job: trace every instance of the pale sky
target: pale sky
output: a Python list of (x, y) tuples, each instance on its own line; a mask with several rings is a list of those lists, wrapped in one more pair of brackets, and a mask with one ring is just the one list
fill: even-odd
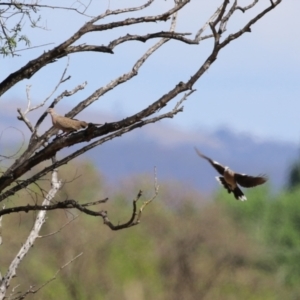
[[(208, 71), (194, 86), (197, 90), (185, 103), (184, 113), (180, 113), (173, 120), (162, 120), (165, 124), (188, 132), (211, 131), (226, 126), (238, 132), (249, 133), (260, 138), (287, 141), (299, 143), (300, 139), (300, 41), (299, 37), (300, 17), (300, 0), (288, 0), (282, 2), (277, 8), (269, 13), (252, 28), (252, 32), (233, 42), (220, 52), (217, 60)], [(199, 45), (189, 45), (176, 41), (171, 41), (158, 50), (141, 68), (138, 76), (103, 96), (93, 105), (86, 109), (86, 113), (115, 115), (119, 118), (135, 113), (144, 108), (174, 87), (180, 81), (185, 81), (197, 70), (211, 48), (211, 41), (204, 41)], [(66, 107), (71, 107), (84, 99), (96, 89), (107, 84), (117, 76), (130, 71), (135, 62), (155, 41), (150, 39), (147, 43), (129, 42), (116, 47), (113, 55), (101, 53), (87, 53), (71, 55), (68, 73), (72, 78), (61, 87), (55, 96), (66, 89), (71, 89), (87, 80), (88, 84), (84, 90), (69, 98), (65, 98), (57, 107), (57, 111), (62, 114), (66, 113)], [(52, 42), (52, 45), (31, 51), (21, 52), (21, 57), (1, 59), (0, 80), (21, 67), (29, 60), (58, 44), (81, 27), (85, 19), (72, 13), (50, 11), (41, 17), (50, 31), (35, 30), (28, 33), (33, 46)], [(58, 81), (67, 62), (66, 57), (44, 68), (29, 79), (18, 83), (0, 99), (1, 114), (13, 105), (12, 100), (23, 100), (26, 107), (26, 85), (32, 85), (31, 94), (34, 104), (48, 96)], [(193, 0), (179, 16), (176, 32), (194, 32), (204, 23), (222, 1)], [(135, 34), (167, 30), (168, 23), (159, 23), (137, 26), (100, 33), (94, 33), (84, 40), (93, 44), (106, 44), (115, 38), (127, 33)], [(239, 13), (228, 28), (240, 28), (248, 19), (248, 15)], [(174, 1), (156, 0), (156, 4), (149, 11), (150, 15), (160, 8), (167, 9)], [(102, 0), (103, 7), (98, 7), (100, 2), (94, 1), (93, 13), (97, 11), (103, 12), (107, 9), (109, 2)], [(116, 9), (121, 1), (111, 0), (110, 9)], [(261, 5), (269, 6), (270, 0), (260, 0)], [(172, 100), (167, 109), (171, 110), (177, 100)], [(131, 1), (125, 3), (141, 4), (146, 1)], [(104, 23), (121, 18), (119, 17), (101, 21)], [(242, 4), (252, 2), (243, 0)], [(145, 15), (146, 12), (133, 15)], [(58, 4), (62, 1), (51, 1)]]

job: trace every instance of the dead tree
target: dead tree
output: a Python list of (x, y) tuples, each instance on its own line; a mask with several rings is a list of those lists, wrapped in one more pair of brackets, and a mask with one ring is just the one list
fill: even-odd
[[(85, 129), (56, 136), (58, 129), (54, 127), (42, 133), (40, 128), (47, 115), (47, 109), (54, 108), (65, 97), (71, 97), (76, 93), (86, 87), (86, 82), (63, 92), (52, 100), (52, 95), (58, 87), (68, 80), (65, 70), (52, 94), (35, 107), (31, 103), (28, 89), (27, 107), (23, 109), (17, 109), (18, 117), (30, 130), (30, 137), (22, 154), (16, 156), (8, 168), (0, 176), (0, 201), (5, 205), (5, 200), (34, 183), (37, 184), (42, 177), (48, 174), (52, 174), (51, 185), (41, 204), (31, 205), (24, 204), (0, 210), (0, 217), (12, 213), (34, 211), (38, 211), (34, 226), (27, 239), (1, 279), (0, 290), (0, 299), (4, 299), (12, 278), (16, 273), (19, 264), (33, 244), (45, 219), (45, 214), (49, 210), (73, 208), (89, 215), (102, 218), (105, 224), (113, 230), (127, 228), (139, 223), (143, 209), (152, 199), (145, 201), (141, 208), (137, 209), (136, 202), (141, 196), (141, 191), (133, 202), (133, 210), (129, 221), (120, 225), (114, 225), (108, 220), (107, 212), (89, 210), (88, 206), (99, 204), (108, 200), (104, 199), (95, 202), (79, 203), (84, 199), (68, 200), (54, 204), (51, 202), (61, 185), (58, 175), (59, 168), (87, 151), (136, 129), (166, 118), (172, 118), (177, 114), (184, 111), (182, 104), (195, 90), (194, 85), (216, 60), (220, 51), (244, 34), (249, 34), (253, 25), (280, 4), (282, 0), (250, 0), (247, 6), (241, 6), (238, 0), (219, 0), (219, 6), (211, 16), (207, 16), (206, 21), (191, 33), (176, 31), (176, 25), (182, 11), (190, 4), (190, 0), (175, 0), (169, 3), (170, 8), (153, 15), (147, 11), (159, 1), (149, 0), (137, 7), (112, 10), (108, 9), (101, 14), (92, 16), (93, 12), (80, 1), (78, 7), (53, 7), (50, 2), (45, 4), (28, 2), (24, 0), (22, 4), (15, 1), (0, 4), (0, 15), (2, 30), (2, 38), (9, 40), (10, 30), (4, 16), (12, 10), (27, 16), (37, 10), (43, 11), (48, 9), (59, 10), (70, 10), (74, 13), (79, 13), (85, 20), (80, 28), (57, 46), (50, 48), (9, 75), (0, 84), (0, 97), (22, 80), (38, 76), (38, 71), (76, 53), (97, 53), (101, 55), (115, 55), (114, 51), (119, 45), (135, 41), (146, 43), (151, 40), (156, 40), (141, 56), (137, 58), (131, 69), (126, 74), (121, 74), (105, 85), (100, 86), (87, 97), (75, 105), (65, 116), (71, 119), (93, 104), (115, 88), (137, 76), (144, 63), (165, 44), (171, 41), (183, 44), (187, 47), (199, 47), (208, 40), (213, 41), (211, 49), (204, 62), (196, 61), (195, 72), (191, 74), (189, 79), (173, 83), (173, 87), (139, 111), (123, 119), (101, 125), (90, 124)], [(121, 28), (127, 32), (105, 45), (84, 43), (79, 40), (91, 33), (98, 34), (97, 41), (101, 41), (101, 35), (108, 30), (112, 31)], [(168, 24), (170, 29), (140, 34), (134, 34), (133, 28), (141, 25), (141, 30), (146, 30), (147, 26), (142, 26), (149, 23)], [(231, 32), (226, 28), (234, 15), (241, 14), (246, 19), (240, 29)], [(67, 149), (80, 143), (86, 143), (77, 150), (58, 158), (56, 154), (63, 149)], [(4, 51), (9, 54), (14, 55), (18, 54), (12, 43), (7, 43)], [(33, 110), (40, 110), (40, 117), (35, 124), (31, 121), (30, 114)], [(40, 170), (29, 176), (29, 170), (44, 163), (48, 164)], [(177, 103), (165, 113), (159, 113), (162, 108), (170, 107), (170, 102), (177, 98)], [(115, 21), (104, 23), (110, 17), (118, 17)], [(136, 12), (143, 13), (143, 16), (135, 17)], [(155, 196), (159, 187), (156, 183)], [(29, 291), (24, 297), (34, 291)], [(258, 10), (258, 3), (262, 4)], [(248, 14), (249, 10), (255, 13)]]

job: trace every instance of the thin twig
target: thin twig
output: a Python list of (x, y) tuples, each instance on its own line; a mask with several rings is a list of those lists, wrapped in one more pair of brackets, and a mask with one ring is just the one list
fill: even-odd
[(36, 289), (32, 289), (35, 287), (30, 287), (25, 293), (13, 299), (16, 300), (21, 300), (25, 299), (25, 297), (29, 294), (34, 294), (36, 293), (50, 283), (55, 280), (58, 274), (66, 267), (78, 258), (84, 253), (82, 252), (76, 256), (69, 261), (65, 264), (59, 268), (53, 276), (52, 278), (51, 278), (43, 284), (38, 288)]
[(15, 159), (22, 150), (24, 145), (25, 145), (25, 136), (23, 132), (19, 129), (13, 126), (10, 126), (6, 128), (0, 133), (0, 141), (2, 137), (2, 136), (6, 130), (10, 129), (10, 128), (15, 130), (19, 132), (21, 134), (22, 138), (22, 142), (18, 150), (12, 154), (8, 156), (7, 156), (0, 154), (0, 157), (7, 159)]
[(144, 208), (149, 204), (156, 198), (158, 194), (159, 188), (157, 177), (157, 171), (155, 166), (154, 168), (154, 189), (155, 193), (154, 193), (153, 197), (146, 201), (144, 201), (143, 205), (140, 207), (139, 212), (137, 216), (136, 223), (139, 225), (142, 214)]
[[(1, 246), (3, 242), (2, 237), (2, 216), (0, 216), (0, 246)], [(0, 272), (0, 280), (2, 280), (2, 277)], [(5, 205), (4, 206), (3, 204), (2, 209), (5, 209)]]
[(140, 128), (148, 124), (157, 122), (165, 118), (172, 118), (178, 113), (183, 111), (183, 107), (179, 107), (182, 102), (187, 99), (188, 96), (192, 94), (195, 90), (191, 90), (191, 91), (184, 95), (183, 97), (176, 105), (172, 110), (164, 114), (151, 118), (138, 122), (130, 126), (123, 128), (104, 137), (78, 150), (64, 158), (58, 161), (53, 165), (47, 167), (30, 178), (26, 180), (19, 185), (12, 188), (5, 192), (0, 195), (0, 201), (5, 198), (14, 194), (19, 190), (24, 187), (37, 180), (46, 174), (54, 168), (57, 168), (67, 163), (76, 157), (89, 150), (108, 141), (120, 136), (135, 129)]
[(57, 90), (62, 83), (63, 83), (70, 78), (70, 76), (66, 78), (65, 79), (65, 75), (68, 69), (70, 61), (70, 57), (68, 55), (67, 57), (67, 63), (61, 76), (57, 84), (53, 90), (46, 99), (39, 104), (30, 108), (28, 108), (25, 112), (25, 114), (29, 112), (37, 109), (45, 105), (45, 104), (52, 96)]
[(76, 219), (77, 219), (79, 215), (76, 215), (57, 230), (51, 233), (44, 235), (36, 237), (39, 238), (44, 238), (54, 235), (59, 232), (60, 232), (67, 226)]
[[(8, 288), (13, 277), (16, 276), (16, 272), (19, 265), (34, 243), (43, 224), (45, 221), (46, 210), (40, 210), (36, 218), (33, 228), (30, 233), (25, 242), (22, 246), (17, 254), (12, 261), (5, 276), (2, 279), (0, 283), (0, 290), (2, 295), (5, 295)], [(52, 173), (52, 178), (51, 182), (52, 186), (49, 192), (43, 201), (42, 206), (47, 206), (54, 197), (61, 185), (61, 182), (58, 180), (57, 169), (54, 169)], [(53, 157), (53, 164), (55, 160)], [(0, 210), (5, 211), (6, 209)]]
[(48, 44), (44, 44), (36, 46), (29, 47), (21, 49), (14, 50), (14, 52), (19, 52), (33, 49), (43, 47), (50, 45), (56, 44), (54, 43), (46, 43)]

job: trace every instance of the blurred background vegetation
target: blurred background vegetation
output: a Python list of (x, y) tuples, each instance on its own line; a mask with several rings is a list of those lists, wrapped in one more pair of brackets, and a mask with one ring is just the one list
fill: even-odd
[[(104, 225), (102, 219), (81, 214), (67, 226), (55, 234), (64, 224), (73, 218), (79, 212), (71, 210), (49, 212), (47, 220), (41, 232), (45, 237), (40, 238), (21, 264), (18, 275), (13, 281), (11, 287), (16, 295), (18, 291), (24, 292), (31, 286), (39, 287), (53, 276), (60, 267), (82, 252), (83, 254), (60, 272), (53, 280), (30, 299), (123, 299), (127, 300), (160, 299), (256, 299), (300, 299), (300, 189), (295, 176), (292, 176), (293, 184), (274, 196), (267, 185), (246, 191), (248, 201), (244, 202), (237, 201), (222, 188), (210, 198), (203, 196), (196, 191), (183, 186), (177, 182), (159, 182), (160, 186), (159, 196), (144, 211), (140, 225), (125, 230), (114, 232)], [(66, 181), (55, 202), (67, 198), (87, 202), (109, 197), (109, 201), (98, 208), (108, 210), (110, 219), (115, 223), (125, 221), (131, 216), (132, 202), (140, 189), (144, 191), (144, 199), (151, 197), (154, 192), (154, 178), (148, 175), (140, 175), (124, 180), (118, 187), (106, 185), (104, 177), (87, 162), (78, 162), (60, 169), (59, 176)], [(21, 241), (24, 241), (33, 224), (35, 215), (22, 213), (5, 216), (2, 223), (3, 244), (0, 248), (1, 253), (0, 272), (5, 273), (9, 263), (19, 249)], [(40, 202), (40, 198), (25, 193), (10, 198), (6, 205)], [(42, 183), (46, 190), (49, 184), (46, 177)], [(32, 186), (32, 191), (38, 192), (37, 186)]]

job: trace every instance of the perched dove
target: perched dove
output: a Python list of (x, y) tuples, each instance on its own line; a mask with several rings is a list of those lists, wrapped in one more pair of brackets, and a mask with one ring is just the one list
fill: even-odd
[(253, 187), (264, 183), (267, 181), (267, 177), (264, 175), (255, 177), (243, 174), (236, 173), (227, 167), (225, 167), (202, 154), (199, 150), (195, 148), (196, 151), (199, 156), (207, 160), (222, 176), (216, 178), (224, 187), (229, 193), (233, 192), (234, 195), (237, 200), (245, 201), (247, 199), (237, 184), (247, 188)]
[(88, 125), (89, 124), (84, 121), (80, 121), (75, 119), (73, 119), (58, 115), (52, 108), (50, 108), (46, 111), (51, 115), (53, 126), (56, 128), (68, 133), (75, 131), (77, 131), (83, 128), (86, 128)]

